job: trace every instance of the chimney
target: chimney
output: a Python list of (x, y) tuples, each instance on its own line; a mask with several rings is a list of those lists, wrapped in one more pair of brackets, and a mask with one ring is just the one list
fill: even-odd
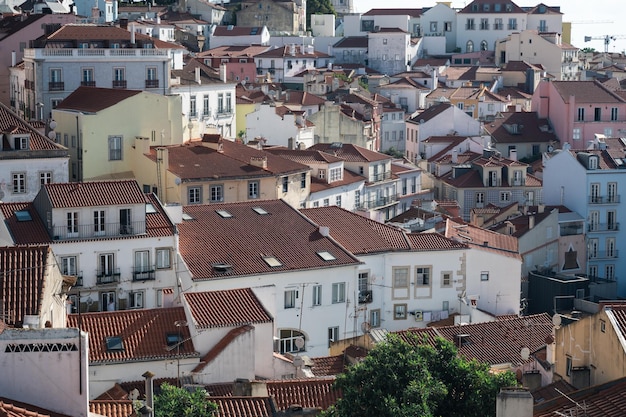
[(451, 162), (454, 164), (457, 164), (458, 162), (458, 150), (454, 149), (452, 152), (451, 158)]
[(529, 229), (533, 229), (535, 225), (535, 217), (534, 215), (530, 215), (528, 219), (528, 227)]
[(153, 416), (154, 404), (153, 377), (156, 375), (149, 371), (147, 371), (142, 375), (145, 379), (145, 388), (146, 402), (144, 407), (146, 412), (142, 412), (141, 415)]
[(195, 70), (195, 82), (199, 85), (201, 84), (200, 71), (200, 67), (196, 67)]
[(135, 45), (136, 41), (135, 36), (135, 27), (134, 23), (132, 23), (130, 29), (130, 43), (133, 45)]
[(250, 165), (257, 167), (264, 168), (262, 169), (267, 169), (267, 156), (263, 156), (261, 157), (251, 157), (250, 160)]
[(538, 204), (537, 209), (538, 213), (544, 213), (545, 209), (545, 205), (543, 204)]
[(128, 30), (128, 18), (120, 18), (119, 22), (120, 26), (120, 28), (127, 30)]
[(516, 149), (510, 149), (509, 152), (509, 159), (515, 161), (517, 161), (517, 153)]
[(227, 82), (227, 70), (226, 65), (225, 63), (220, 65), (219, 73), (221, 81), (225, 83)]
[(15, 67), (16, 63), (16, 59), (17, 59), (16, 55), (16, 51), (14, 49), (11, 53), (11, 67)]
[(501, 389), (497, 396), (496, 403), (496, 417), (529, 417), (533, 415), (533, 398), (528, 389), (515, 387), (501, 388)]

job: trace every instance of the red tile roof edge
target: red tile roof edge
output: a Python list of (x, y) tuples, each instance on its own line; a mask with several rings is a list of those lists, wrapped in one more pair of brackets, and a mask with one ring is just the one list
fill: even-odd
[(233, 329), (226, 334), (214, 347), (209, 350), (209, 352), (200, 358), (200, 362), (192, 371), (192, 373), (196, 373), (202, 370), (210, 363), (234, 341), (239, 336), (254, 330), (254, 326), (249, 325), (246, 325)]

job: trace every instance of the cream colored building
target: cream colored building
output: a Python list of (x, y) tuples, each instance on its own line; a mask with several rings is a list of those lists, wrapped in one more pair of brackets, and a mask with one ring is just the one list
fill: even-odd
[(166, 145), (182, 143), (183, 131), (186, 122), (183, 118), (181, 96), (169, 96), (133, 90), (109, 89), (90, 87), (79, 87), (53, 110), (53, 118), (57, 123), (57, 141), (68, 148), (70, 155), (70, 181), (78, 181), (127, 178), (134, 178), (132, 162), (130, 156), (136, 137), (145, 138), (151, 145)]
[(202, 141), (193, 141), (182, 145), (162, 146), (152, 146), (150, 139), (136, 138), (132, 159), (136, 162), (133, 170), (139, 183), (146, 189), (155, 190), (160, 200), (166, 203), (175, 203), (186, 205), (237, 202), (255, 200), (282, 199), (295, 208), (303, 207), (310, 191), (310, 168), (305, 165), (285, 159), (246, 145), (222, 139), (219, 135), (204, 135)]

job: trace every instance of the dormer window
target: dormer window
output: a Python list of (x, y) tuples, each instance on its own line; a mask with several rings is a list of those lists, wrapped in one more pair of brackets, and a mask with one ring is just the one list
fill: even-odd
[(598, 157), (595, 155), (593, 155), (589, 157), (588, 162), (588, 169), (593, 170), (597, 169), (598, 167)]
[(108, 352), (115, 352), (124, 351), (123, 342), (121, 337), (117, 336), (112, 336), (114, 337), (106, 337), (106, 347)]
[(29, 149), (29, 137), (28, 135), (24, 135), (22, 136), (14, 136), (13, 139), (13, 149), (16, 150), (25, 150)]

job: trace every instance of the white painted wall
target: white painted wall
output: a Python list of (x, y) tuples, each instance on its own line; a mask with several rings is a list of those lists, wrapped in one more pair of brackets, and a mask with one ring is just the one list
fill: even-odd
[[(59, 183), (64, 183), (69, 182), (69, 156), (56, 158), (35, 158), (3, 159), (0, 152), (0, 201), (7, 203), (32, 201), (40, 190), (41, 185), (40, 174), (44, 172), (48, 172), (52, 173), (52, 182)], [(22, 173), (26, 174), (26, 193), (13, 193), (13, 174)]]

